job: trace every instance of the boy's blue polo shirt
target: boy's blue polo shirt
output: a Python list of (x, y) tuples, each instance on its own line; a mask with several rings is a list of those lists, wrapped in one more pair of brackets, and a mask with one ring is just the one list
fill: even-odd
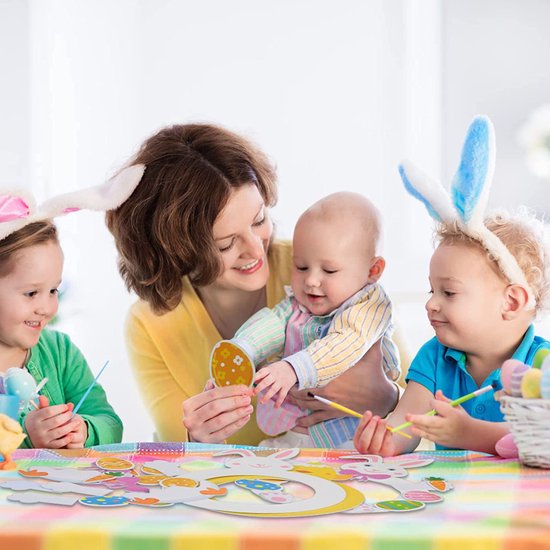
[[(466, 353), (441, 345), (435, 336), (421, 348), (412, 362), (406, 378), (407, 382), (412, 380), (424, 386), (434, 394), (436, 390), (440, 389), (447, 398), (454, 399), (480, 389), (466, 368)], [(483, 420), (497, 422), (502, 422), (504, 418), (500, 410), (500, 404), (494, 400), (493, 392), (487, 392), (462, 404), (462, 406), (472, 417)], [(534, 325), (530, 325), (512, 358), (529, 365), (533, 362), (534, 356), (539, 349), (550, 348), (550, 341), (535, 335)], [(497, 390), (502, 388), (499, 368), (490, 373), (488, 377), (483, 381), (482, 387), (497, 382)]]

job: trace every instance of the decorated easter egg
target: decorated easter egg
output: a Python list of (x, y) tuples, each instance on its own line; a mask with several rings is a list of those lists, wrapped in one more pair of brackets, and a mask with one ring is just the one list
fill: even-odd
[(512, 434), (510, 433), (504, 436), (496, 442), (495, 449), (497, 454), (503, 458), (517, 458), (519, 454), (518, 449)]
[(96, 465), (100, 468), (104, 470), (121, 471), (125, 471), (130, 470), (134, 468), (134, 464), (127, 460), (117, 457), (105, 457), (97, 460)]
[(131, 502), (128, 498), (120, 496), (92, 496), (90, 497), (84, 497), (79, 500), (80, 503), (87, 506), (98, 507), (116, 507), (128, 505)]
[(520, 361), (514, 359), (510, 359), (505, 361), (502, 365), (500, 374), (502, 386), (505, 393), (511, 395), (511, 382), (512, 374), (516, 368), (524, 364)]
[(527, 371), (524, 374), (521, 381), (521, 393), (523, 398), (541, 398), (541, 385), (542, 371), (539, 369), (532, 368)]
[(542, 370), (541, 387), (541, 397), (544, 399), (550, 399), (550, 368), (548, 369)]
[(7, 394), (15, 395), (22, 400), (27, 401), (35, 397), (36, 387), (36, 383), (34, 379), (26, 369), (13, 367), (7, 370), (4, 379), (4, 387)]
[(192, 479), (188, 478), (180, 478), (178, 477), (174, 478), (168, 477), (164, 477), (166, 478), (162, 480), (158, 483), (164, 487), (194, 487), (198, 486), (198, 482)]
[(234, 343), (226, 340), (222, 340), (215, 345), (212, 351), (210, 363), (211, 378), (216, 386), (220, 387), (243, 384), (247, 386), (251, 386), (254, 378), (255, 370), (254, 366), (247, 353)]
[(535, 355), (533, 359), (533, 368), (540, 369), (545, 359), (550, 356), (550, 349), (539, 349), (535, 354)]
[(513, 397), (522, 397), (521, 385), (523, 377), (528, 370), (530, 370), (530, 367), (522, 363), (515, 368), (511, 374), (509, 390), (509, 394)]
[(542, 362), (541, 367), (541, 371), (550, 370), (550, 355), (547, 355)]
[(390, 500), (386, 501), (375, 502), (375, 506), (378, 508), (389, 511), (398, 512), (404, 512), (424, 508), (425, 505), (421, 502), (410, 500)]

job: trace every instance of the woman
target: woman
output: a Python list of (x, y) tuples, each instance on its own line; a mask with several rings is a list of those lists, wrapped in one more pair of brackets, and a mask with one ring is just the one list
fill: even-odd
[[(272, 242), (273, 228), (268, 211), (277, 199), (275, 171), (263, 153), (242, 137), (216, 126), (204, 124), (186, 124), (164, 128), (144, 142), (131, 164), (145, 164), (146, 170), (134, 193), (122, 206), (106, 215), (107, 226), (114, 236), (119, 256), (119, 270), (129, 290), (134, 291), (140, 299), (130, 310), (126, 328), (129, 356), (144, 400), (154, 420), (160, 441), (190, 440), (217, 443), (224, 442), (255, 445), (266, 436), (256, 427), (251, 389), (243, 386), (214, 388), (209, 381), (209, 357), (213, 345), (222, 338), (230, 338), (246, 319), (263, 307), (273, 307), (284, 295), (283, 286), (290, 282), (291, 252), (289, 243)], [(383, 375), (380, 350), (374, 349), (362, 362), (318, 393), (359, 410), (369, 407), (384, 415), (396, 405), (398, 389)], [(302, 426), (338, 415), (336, 410), (326, 410), (317, 402), (295, 391), (296, 402), (317, 412), (302, 420)], [(180, 416), (183, 402), (183, 423)]]

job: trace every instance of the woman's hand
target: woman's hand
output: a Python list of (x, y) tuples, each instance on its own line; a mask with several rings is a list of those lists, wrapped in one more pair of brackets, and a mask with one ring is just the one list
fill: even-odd
[(39, 396), (39, 409), (29, 412), (25, 419), (25, 427), (33, 447), (38, 448), (47, 448), (56, 449), (63, 448), (72, 442), (73, 432), (79, 429), (79, 425), (83, 421), (81, 417), (72, 417), (72, 412), (73, 408), (71, 404), (63, 404), (50, 406), (48, 398), (44, 396)]
[(189, 440), (206, 443), (221, 443), (240, 429), (248, 422), (253, 411), (251, 399), (254, 390), (243, 385), (229, 386), (221, 388), (215, 387), (210, 380), (202, 393), (183, 401), (183, 423), (188, 432)]
[(360, 413), (368, 409), (379, 416), (384, 417), (395, 408), (399, 397), (398, 389), (385, 375), (382, 365), (382, 355), (379, 341), (368, 350), (368, 351), (358, 363), (322, 388), (317, 388), (313, 390), (291, 390), (288, 395), (292, 402), (302, 408), (312, 410), (312, 414), (299, 418), (297, 426), (305, 428), (325, 420), (345, 416), (345, 414), (312, 398), (307, 396), (308, 391), (343, 405)]

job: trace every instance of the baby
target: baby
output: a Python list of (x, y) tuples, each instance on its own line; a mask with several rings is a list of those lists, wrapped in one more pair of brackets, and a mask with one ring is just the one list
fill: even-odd
[(350, 417), (330, 420), (311, 427), (308, 434), (292, 431), (298, 418), (308, 413), (284, 400), (289, 390), (297, 384), (299, 389), (322, 387), (358, 362), (373, 344), (380, 341), (385, 372), (394, 381), (400, 375), (398, 352), (392, 340), (392, 308), (390, 300), (378, 282), (384, 270), (385, 260), (378, 255), (381, 227), (379, 212), (369, 200), (357, 193), (339, 192), (321, 199), (301, 215), (295, 228), (293, 239), (293, 264), (291, 276), (291, 289), (287, 289), (287, 297), (272, 309), (264, 308), (248, 320), (236, 333), (233, 342), (240, 346), (257, 366), (275, 356), (283, 358), (258, 369), (255, 380), (256, 392), (260, 396), (256, 414), (259, 427), (268, 435), (286, 434), (278, 438), (265, 440), (259, 444), (274, 447), (350, 447), (357, 420)]

